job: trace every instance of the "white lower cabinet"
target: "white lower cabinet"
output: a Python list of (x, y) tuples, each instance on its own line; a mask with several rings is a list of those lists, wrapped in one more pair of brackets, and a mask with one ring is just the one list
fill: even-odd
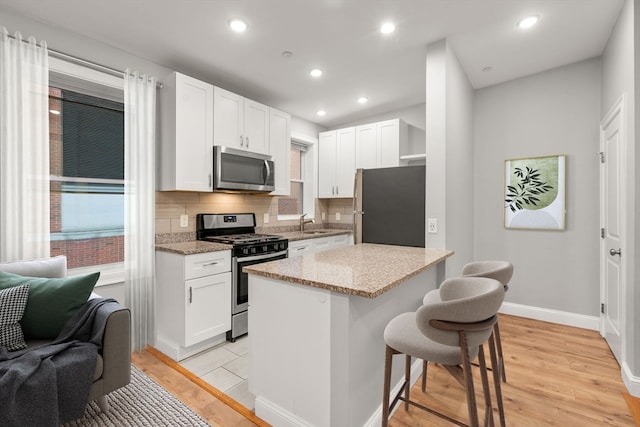
[(351, 233), (331, 236), (323, 237), (292, 241), (289, 242), (288, 257), (294, 257), (303, 255), (306, 253), (315, 253), (350, 245), (353, 243)]
[(231, 329), (231, 252), (227, 250), (190, 255), (184, 255), (156, 250), (155, 347), (175, 360), (181, 360), (226, 340), (225, 332)]

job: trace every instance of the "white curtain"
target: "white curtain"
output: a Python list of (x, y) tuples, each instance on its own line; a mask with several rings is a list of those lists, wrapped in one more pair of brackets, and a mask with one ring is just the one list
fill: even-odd
[(49, 180), (48, 54), (44, 40), (39, 47), (31, 36), (26, 43), (19, 32), (13, 38), (8, 35), (6, 28), (0, 26), (0, 261), (48, 257), (50, 253)]
[(154, 197), (155, 193), (155, 79), (146, 75), (140, 75), (127, 69), (125, 73), (124, 95), (125, 103), (125, 284), (127, 295), (127, 303), (132, 313), (132, 346), (134, 351), (141, 351), (151, 341), (153, 330), (155, 237), (154, 233), (155, 215)]

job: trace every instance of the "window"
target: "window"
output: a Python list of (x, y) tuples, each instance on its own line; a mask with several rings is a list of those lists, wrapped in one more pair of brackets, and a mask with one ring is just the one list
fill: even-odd
[(95, 83), (52, 73), (50, 80), (49, 100), (51, 193), (50, 200), (51, 222), (51, 255), (66, 255), (69, 269), (124, 262), (124, 106), (122, 100), (112, 94), (113, 90)]

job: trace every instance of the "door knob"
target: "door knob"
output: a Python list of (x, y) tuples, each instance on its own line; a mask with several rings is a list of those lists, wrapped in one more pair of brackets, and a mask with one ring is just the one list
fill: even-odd
[(609, 252), (611, 256), (615, 256), (616, 255), (621, 256), (621, 249), (616, 250), (611, 248)]

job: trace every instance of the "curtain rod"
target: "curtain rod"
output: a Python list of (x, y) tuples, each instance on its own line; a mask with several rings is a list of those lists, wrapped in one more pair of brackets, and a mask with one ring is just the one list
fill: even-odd
[[(93, 69), (97, 71), (105, 72), (111, 75), (118, 77), (125, 77), (125, 72), (120, 70), (91, 61), (87, 60), (62, 52), (53, 49), (47, 48), (48, 54), (57, 58), (69, 61), (76, 64), (85, 66)], [(158, 81), (156, 83), (156, 87), (161, 89), (164, 86), (162, 82)], [(17, 38), (13, 35), (7, 33), (7, 36), (15, 40)], [(29, 43), (28, 39), (21, 39), (25, 43)]]

